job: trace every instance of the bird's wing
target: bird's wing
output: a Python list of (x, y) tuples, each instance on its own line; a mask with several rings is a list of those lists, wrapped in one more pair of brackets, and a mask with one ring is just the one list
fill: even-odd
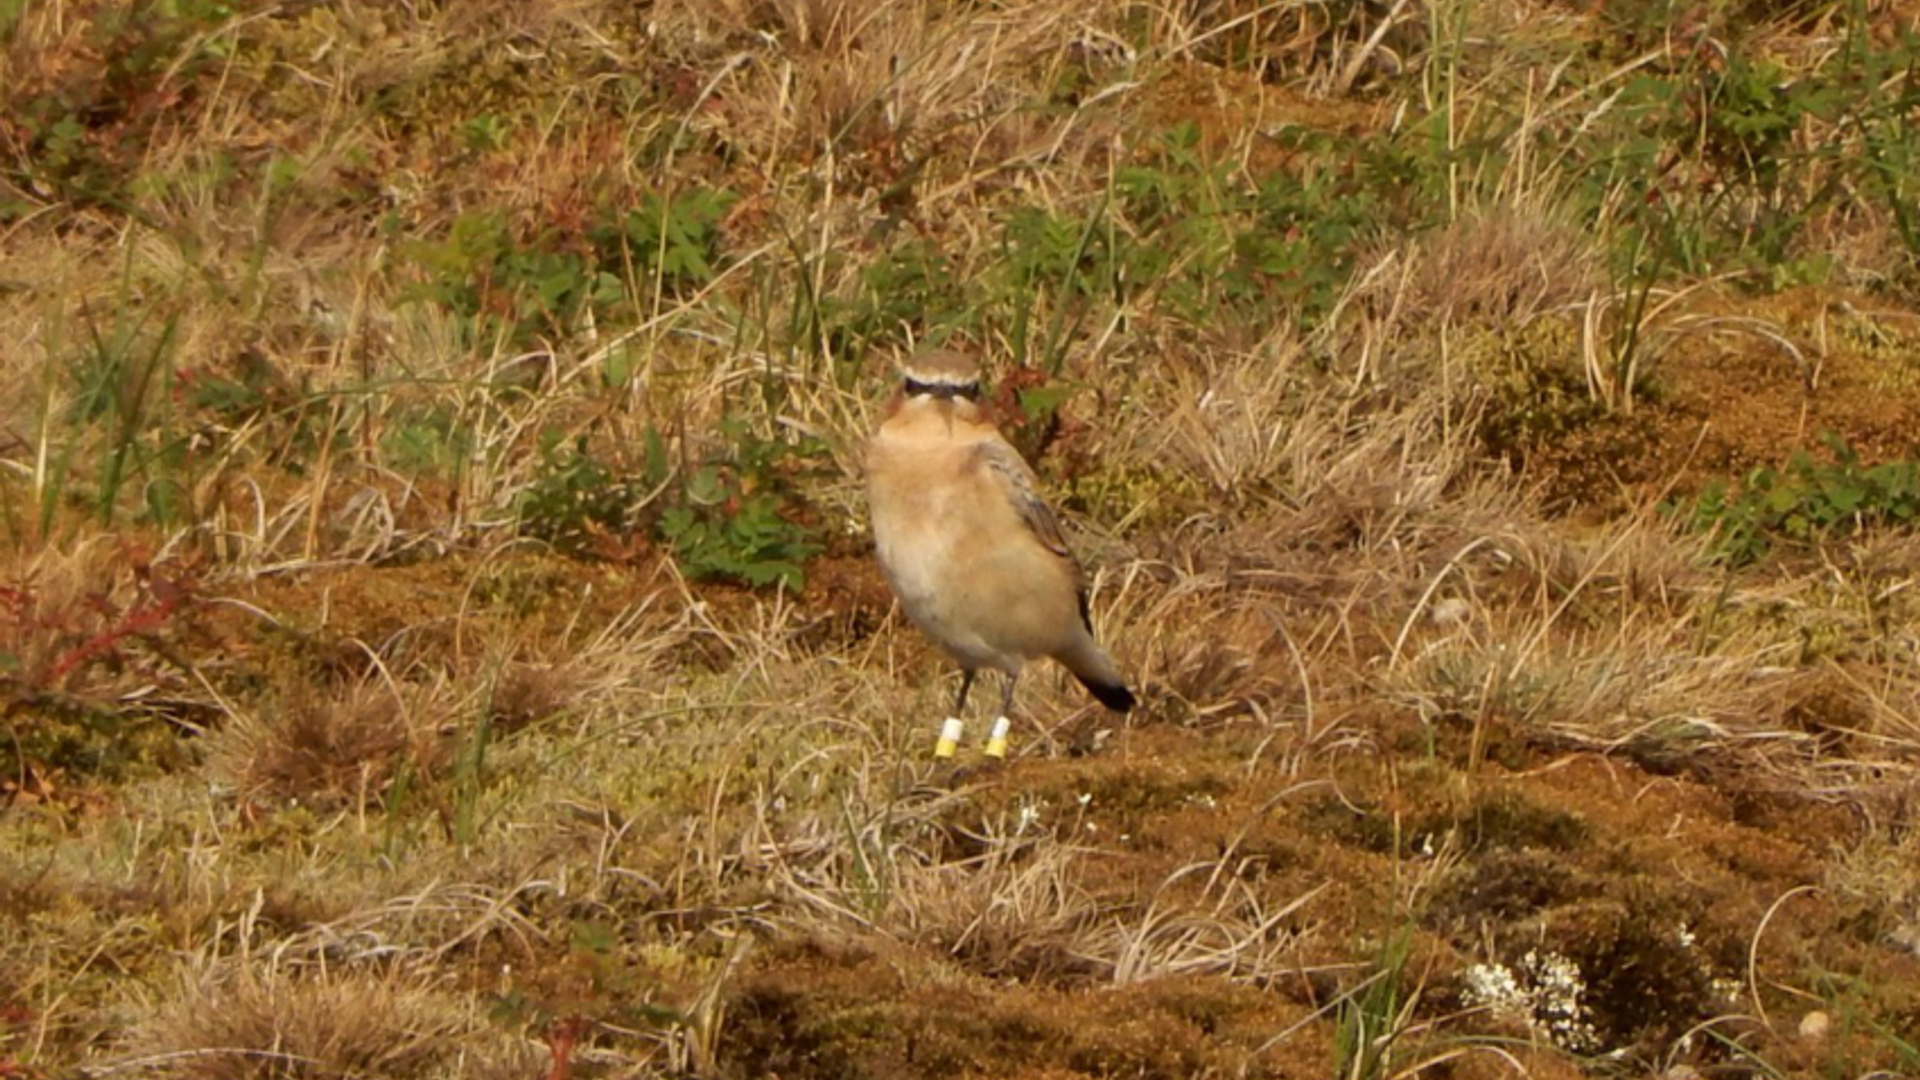
[(977, 452), (991, 482), (1008, 501), (1035, 538), (1064, 561), (1073, 575), (1081, 622), (1091, 631), (1088, 590), (1078, 565), (1067, 543), (1056, 516), (1039, 494), (1037, 478), (1026, 462), (1010, 444), (996, 438), (980, 441)]
[(1039, 493), (1037, 480), (1032, 470), (1012, 446), (998, 439), (989, 438), (978, 443), (976, 452), (991, 482), (1013, 507), (1021, 520), (1043, 545), (1070, 563), (1075, 561), (1056, 517)]

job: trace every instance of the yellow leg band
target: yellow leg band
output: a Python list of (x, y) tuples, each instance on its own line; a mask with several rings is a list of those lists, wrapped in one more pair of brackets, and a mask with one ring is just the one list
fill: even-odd
[(963, 722), (959, 717), (945, 719), (933, 755), (938, 759), (948, 759), (954, 756), (963, 733)]
[(1007, 752), (1010, 723), (1008, 717), (1002, 716), (996, 719), (991, 729), (989, 738), (985, 750), (986, 756), (997, 759), (1004, 758)]

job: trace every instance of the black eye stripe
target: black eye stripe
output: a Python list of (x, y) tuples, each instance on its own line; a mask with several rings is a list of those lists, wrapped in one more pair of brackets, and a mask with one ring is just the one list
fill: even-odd
[(904, 380), (904, 391), (910, 396), (928, 395), (943, 399), (963, 398), (970, 400), (977, 400), (981, 390), (977, 381), (958, 384), (941, 382), (924, 382), (907, 376)]

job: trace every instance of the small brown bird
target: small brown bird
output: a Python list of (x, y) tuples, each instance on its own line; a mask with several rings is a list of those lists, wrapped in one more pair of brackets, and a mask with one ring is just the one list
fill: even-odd
[[(866, 463), (872, 523), (879, 561), (909, 619), (958, 662), (964, 674), (953, 710), (960, 717), (976, 672), (987, 667), (1005, 673), (1001, 713), (1010, 714), (1016, 681), (1025, 662), (1042, 656), (1058, 660), (1107, 708), (1125, 713), (1136, 701), (1117, 668), (1091, 635), (1085, 584), (1054, 515), (1039, 495), (1033, 471), (999, 432), (981, 398), (979, 367), (971, 357), (947, 349), (918, 353), (903, 365), (902, 382), (868, 448)], [(942, 737), (946, 753), (956, 735)]]

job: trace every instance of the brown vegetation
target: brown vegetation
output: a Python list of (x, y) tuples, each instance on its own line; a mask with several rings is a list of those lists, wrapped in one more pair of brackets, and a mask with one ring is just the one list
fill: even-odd
[[(1919, 591), (1920, 339), (1912, 203), (1913, 12), (1894, 6), (1068, 4), (821, 0), (280, 5), (0, 3), (0, 525), (0, 1076), (1463, 1077), (1908, 1075), (1920, 1071)], [(1053, 677), (1025, 679), (1012, 760), (937, 769), (928, 752), (952, 685), (870, 565), (855, 462), (894, 359), (943, 337), (979, 345), (1092, 574), (1094, 618), (1143, 698), (1120, 722)]]

